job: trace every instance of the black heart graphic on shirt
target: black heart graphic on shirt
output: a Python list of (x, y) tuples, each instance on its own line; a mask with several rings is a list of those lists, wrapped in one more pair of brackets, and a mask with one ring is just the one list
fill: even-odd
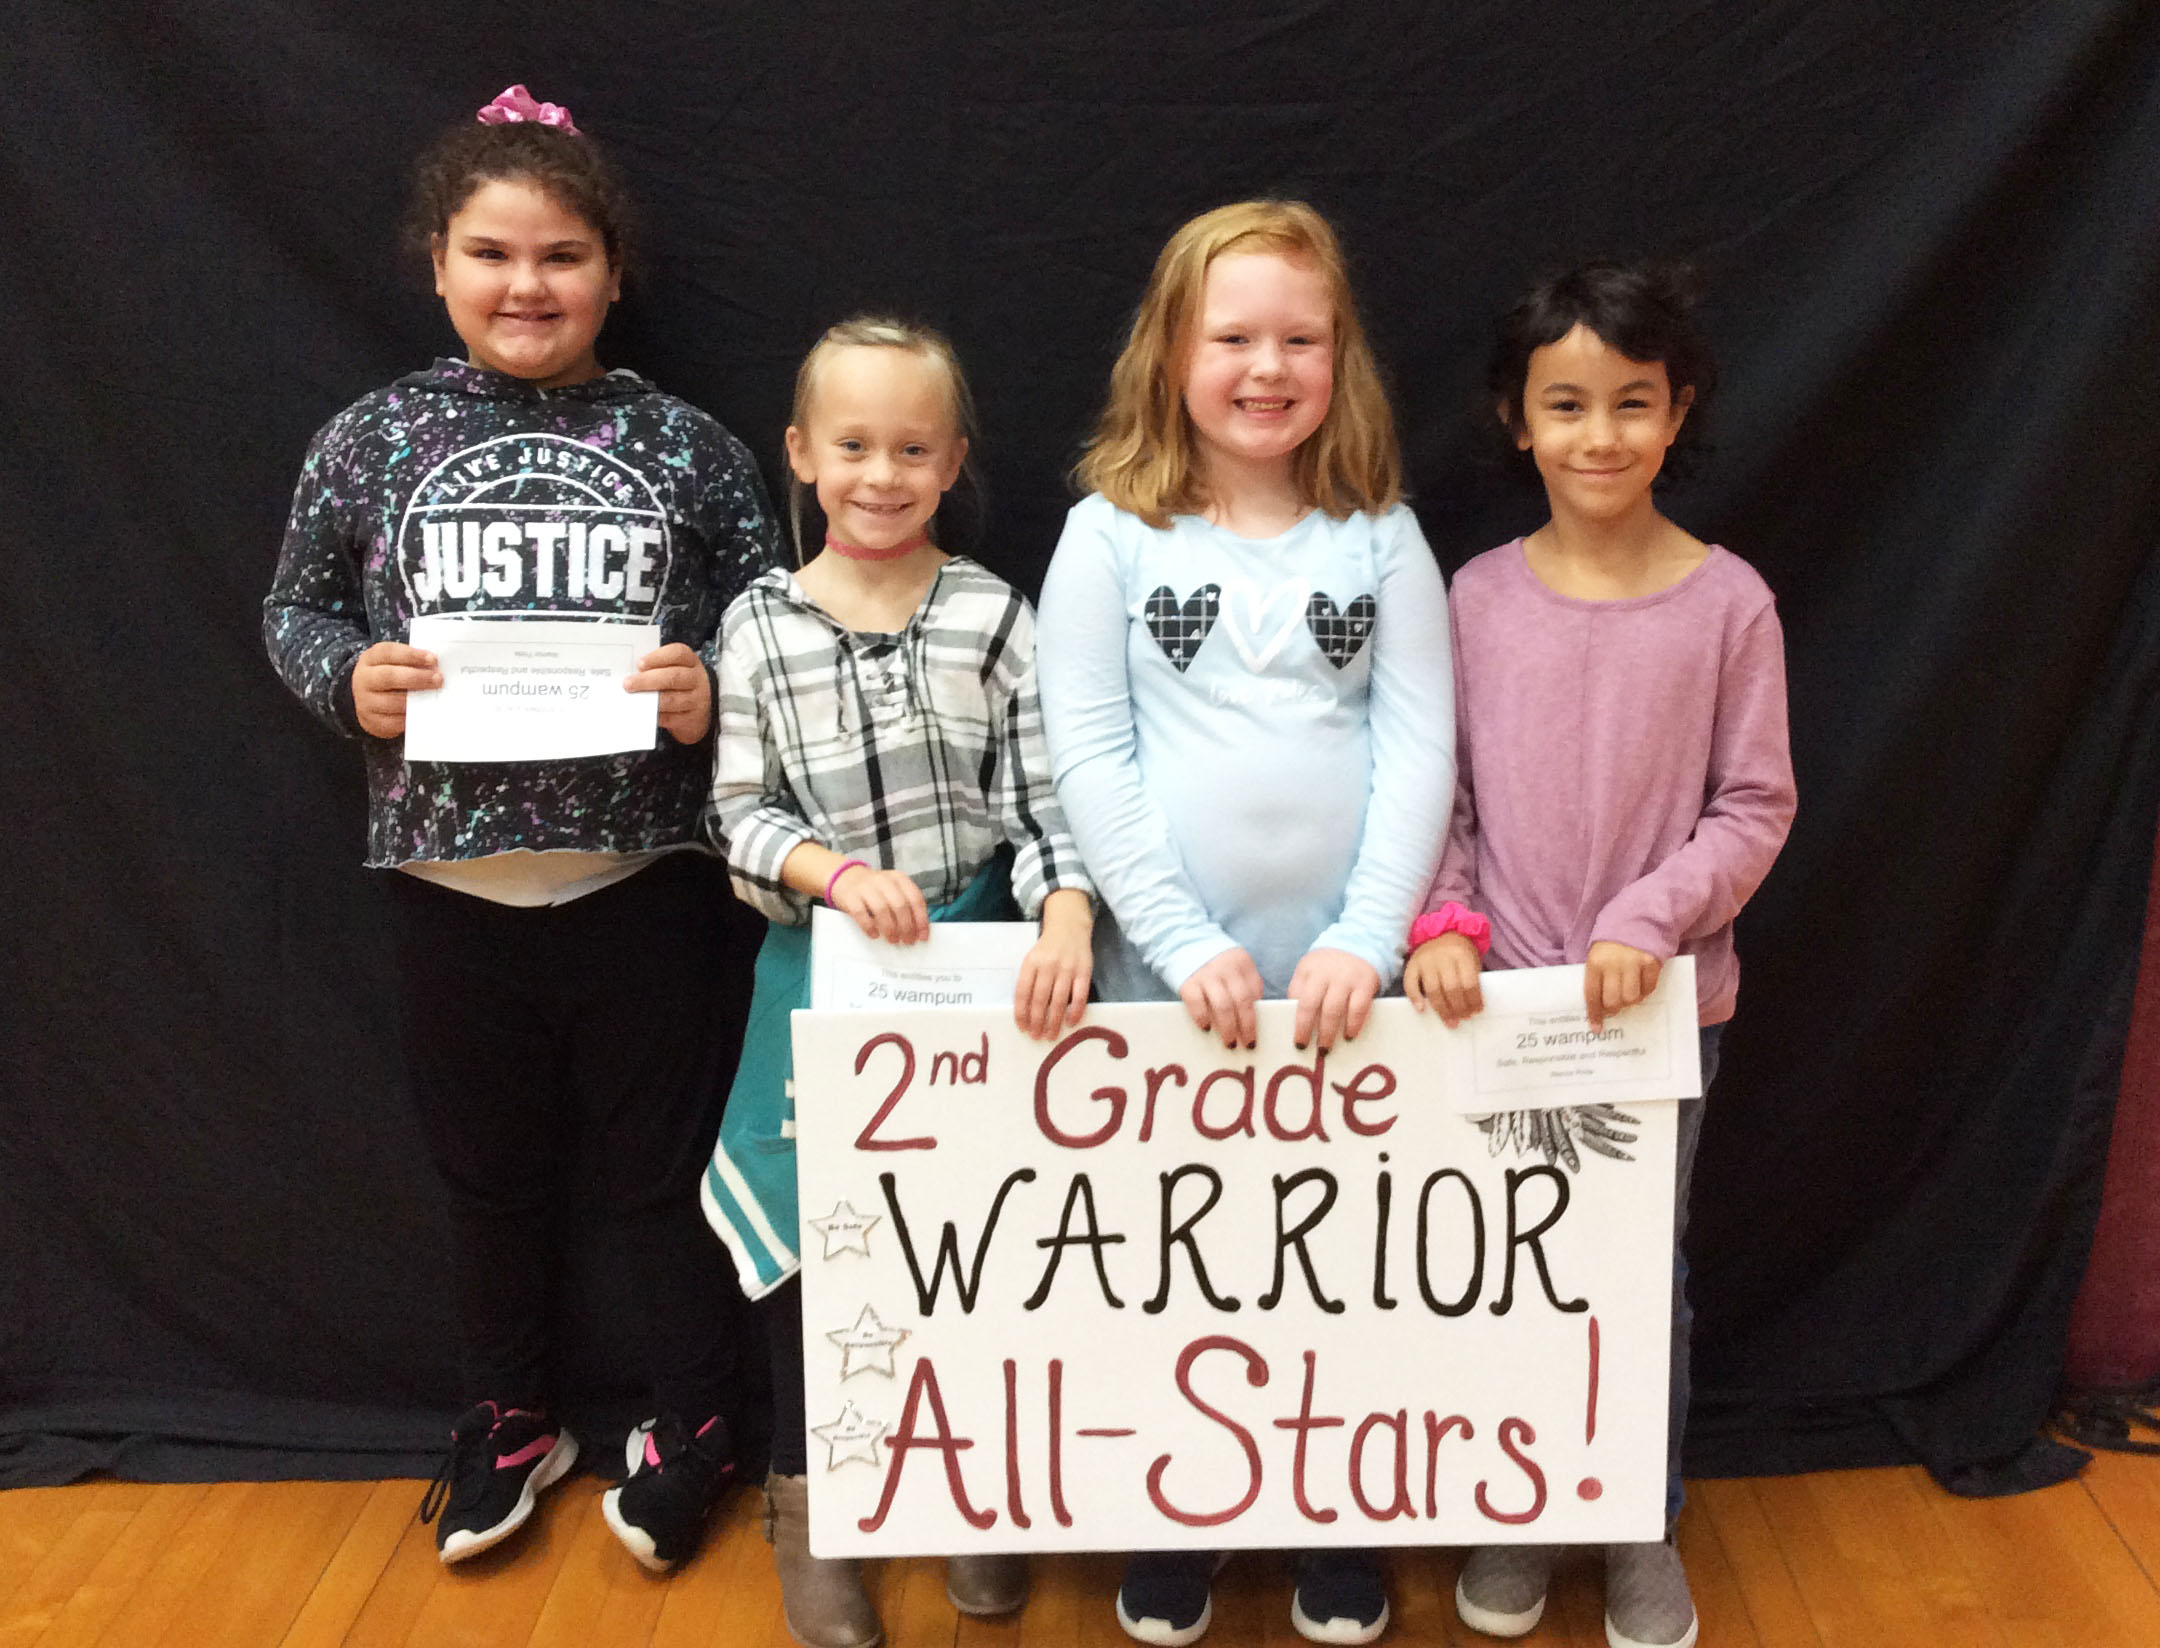
[(1221, 587), (1209, 582), (1180, 604), (1174, 591), (1167, 585), (1156, 588), (1146, 599), (1144, 613), (1149, 633), (1175, 668), (1182, 673), (1188, 668), (1219, 617)]
[(1339, 671), (1355, 658), (1371, 634), (1376, 619), (1377, 605), (1374, 595), (1363, 594), (1353, 599), (1345, 609), (1339, 609), (1328, 595), (1316, 592), (1311, 597), (1306, 608), (1306, 622), (1326, 660)]

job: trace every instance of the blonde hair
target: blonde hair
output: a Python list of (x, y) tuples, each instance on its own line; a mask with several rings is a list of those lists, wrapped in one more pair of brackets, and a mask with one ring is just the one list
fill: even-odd
[(1074, 481), (1161, 529), (1173, 513), (1196, 512), (1208, 502), (1181, 384), (1201, 312), (1206, 271), (1217, 258), (1234, 253), (1265, 252), (1314, 264), (1326, 284), (1333, 312), (1333, 393), (1323, 424), (1295, 451), (1293, 473), (1301, 500), (1338, 520), (1356, 511), (1384, 511), (1402, 498), (1400, 457), (1393, 420), (1376, 361), (1357, 318), (1341, 247), (1324, 217), (1303, 202), (1265, 199), (1228, 204), (1190, 220), (1174, 233), (1159, 256), (1111, 378), (1109, 397), (1093, 437), (1074, 471)]
[[(953, 492), (963, 493), (973, 520), (967, 524), (979, 529), (982, 510), (982, 488), (973, 453), (977, 443), (977, 418), (972, 393), (951, 343), (935, 329), (877, 315), (857, 315), (829, 327), (806, 354), (796, 376), (789, 423), (799, 429), (807, 429), (820, 362), (834, 350), (851, 347), (884, 348), (906, 351), (939, 366), (942, 371), (955, 431), (970, 444)], [(804, 562), (801, 526), (802, 505), (808, 489), (791, 471), (789, 482), (789, 527), (799, 566)], [(949, 505), (941, 503), (937, 517), (945, 517)]]

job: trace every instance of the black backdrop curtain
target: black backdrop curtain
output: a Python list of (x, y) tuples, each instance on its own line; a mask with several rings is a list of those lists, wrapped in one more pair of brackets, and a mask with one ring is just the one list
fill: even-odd
[[(1726, 375), (1713, 463), (1673, 513), (1752, 558), (1778, 592), (1788, 635), (1801, 815), (1786, 856), (1740, 925), (1747, 976), (1697, 1175), (1698, 1471), (1765, 1471), (1919, 1458), (1962, 1487), (2004, 1487), (2047, 1407), (2097, 1202), (2160, 789), (2155, 676), (2160, 650), (2160, 8), (2117, 0), (1898, 8), (1863, 0), (1533, 0), (1447, 5), (799, 0), (763, 7), (201, 0), (180, 7), (23, 0), (0, 28), (0, 521), (0, 720), (9, 770), (0, 997), (0, 1483), (56, 1479), (104, 1463), (142, 1475), (409, 1470), (433, 1452), (455, 1391), (438, 1202), (399, 1094), (355, 754), (305, 719), (267, 670), (256, 617), (300, 451), (332, 411), (454, 342), (394, 235), (409, 157), (432, 130), (521, 79), (613, 144), (647, 209), (647, 252), (602, 351), (716, 412), (772, 466), (795, 362), (824, 323), (869, 305), (947, 326), (977, 379), (994, 509), (986, 559), (1034, 588), (1069, 498), (1062, 480), (1161, 237), (1192, 211), (1258, 191), (1310, 197), (1340, 225), (1398, 405), (1423, 524), (1449, 568), (1538, 518), (1474, 461), (1473, 398), (1489, 319), (1537, 268), (1596, 250), (1688, 253), (1704, 267)], [(616, 1376), (602, 1290), (591, 1278), (570, 1304), (576, 1382), (598, 1393)]]

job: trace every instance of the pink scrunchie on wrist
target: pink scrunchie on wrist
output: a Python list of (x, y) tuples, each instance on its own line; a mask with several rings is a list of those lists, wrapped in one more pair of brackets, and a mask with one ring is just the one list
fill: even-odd
[(1450, 932), (1459, 932), (1472, 941), (1481, 960), (1490, 950), (1491, 932), (1489, 919), (1470, 911), (1458, 903), (1449, 900), (1437, 910), (1423, 913), (1414, 920), (1409, 933), (1409, 945), (1412, 950)]
[(552, 127), (571, 135), (581, 135), (566, 107), (536, 100), (522, 83), (509, 87), (477, 112), (477, 120), (482, 124), (536, 123)]

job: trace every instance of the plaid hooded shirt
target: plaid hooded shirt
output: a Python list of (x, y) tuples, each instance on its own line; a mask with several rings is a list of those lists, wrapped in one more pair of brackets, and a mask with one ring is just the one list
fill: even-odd
[(785, 886), (780, 869), (796, 846), (809, 841), (912, 877), (932, 908), (951, 901), (1006, 842), (1015, 848), (1011, 890), (1022, 915), (1034, 920), (1048, 892), (1069, 888), (1092, 892), (1052, 789), (1035, 682), (1033, 610), (1015, 590), (973, 560), (958, 556), (944, 562), (905, 629), (892, 634), (849, 631), (810, 601), (787, 569), (768, 570), (731, 604), (722, 621), (718, 655), (719, 728), (707, 826), (724, 850), (737, 896), (777, 923), (806, 922), (811, 899)]

